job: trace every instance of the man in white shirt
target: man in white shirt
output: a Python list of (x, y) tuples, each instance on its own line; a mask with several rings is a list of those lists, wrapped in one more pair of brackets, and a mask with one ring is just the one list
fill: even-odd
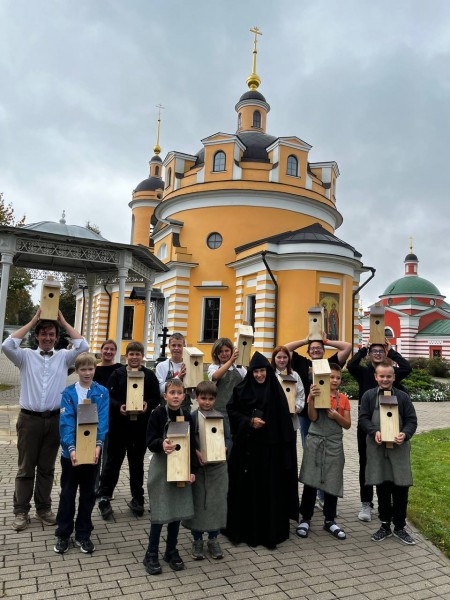
[[(88, 344), (76, 330), (68, 324), (60, 311), (57, 321), (40, 320), (40, 308), (32, 320), (14, 333), (3, 342), (2, 347), (5, 354), (20, 370), (20, 411), (17, 423), (18, 470), (15, 481), (14, 504), (14, 520), (11, 527), (17, 531), (25, 529), (30, 521), (29, 514), (33, 492), (37, 519), (46, 525), (54, 525), (57, 521), (51, 509), (51, 492), (53, 483), (55, 463), (59, 445), (59, 419), (61, 395), (66, 385), (68, 369), (74, 362), (77, 355), (88, 350)], [(59, 327), (63, 327), (71, 338), (73, 349), (54, 351), (54, 346), (58, 339)], [(36, 350), (20, 347), (22, 340), (34, 326), (38, 346)]]

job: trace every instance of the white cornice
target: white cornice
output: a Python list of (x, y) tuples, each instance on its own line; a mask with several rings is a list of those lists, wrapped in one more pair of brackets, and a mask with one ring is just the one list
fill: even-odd
[(176, 151), (170, 151), (166, 156), (163, 162), (163, 166), (166, 167), (167, 164), (173, 160), (171, 159), (178, 158), (184, 160), (192, 161), (196, 161), (198, 157), (197, 156), (184, 153)]
[[(211, 146), (220, 144), (220, 145), (232, 143), (236, 144), (242, 151), (246, 151), (246, 147), (237, 136), (232, 134), (217, 133), (212, 136), (210, 136), (201, 140), (204, 146)], [(217, 136), (225, 136), (221, 138), (216, 137)], [(216, 138), (217, 139), (212, 139), (212, 138)]]
[(178, 233), (180, 232), (182, 227), (181, 225), (169, 224), (168, 226), (160, 230), (152, 235), (152, 238), (155, 244), (156, 243), (161, 241), (168, 235), (170, 235), (174, 233)]
[(270, 111), (270, 106), (268, 103), (258, 99), (247, 99), (240, 101), (235, 105), (235, 109), (237, 113), (242, 107), (249, 106), (258, 106), (264, 109), (268, 112)]
[[(313, 147), (296, 136), (292, 136), (290, 137), (283, 137), (279, 138), (269, 146), (265, 148), (267, 152), (271, 152), (276, 147), (280, 145), (303, 151), (308, 151)], [(289, 140), (293, 139), (298, 139), (298, 144)]]
[(133, 200), (129, 202), (128, 206), (132, 209), (136, 208), (147, 207), (156, 208), (156, 206), (162, 201), (159, 199), (152, 200), (148, 199), (143, 200), (139, 199), (133, 199)]
[(155, 215), (158, 220), (168, 219), (175, 214), (186, 211), (203, 208), (248, 206), (262, 208), (275, 208), (301, 214), (323, 221), (335, 230), (342, 224), (342, 216), (336, 208), (320, 201), (303, 196), (274, 191), (240, 190), (220, 190), (214, 191), (186, 193), (165, 200), (158, 205), (155, 210)]
[[(336, 273), (353, 277), (361, 272), (364, 268), (359, 260), (335, 255), (314, 253), (303, 253), (301, 250), (296, 253), (288, 256), (269, 254), (266, 255), (266, 259), (271, 269), (275, 271), (319, 271)], [(258, 271), (267, 270), (261, 258), (261, 253), (253, 255), (225, 265), (236, 270), (236, 276), (247, 276)], [(334, 250), (330, 244), (329, 248), (332, 253)]]
[(311, 169), (318, 168), (332, 168), (336, 177), (339, 177), (340, 174), (338, 166), (336, 162), (334, 161), (328, 161), (330, 162), (325, 162), (309, 163), (309, 165)]

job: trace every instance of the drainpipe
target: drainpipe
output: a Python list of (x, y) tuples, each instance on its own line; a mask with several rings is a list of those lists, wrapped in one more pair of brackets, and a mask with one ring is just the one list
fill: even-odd
[(353, 291), (352, 296), (352, 308), (353, 306), (352, 315), (352, 329), (351, 327), (352, 335), (352, 357), (354, 353), (354, 324), (355, 320), (354, 309), (354, 304), (356, 295), (374, 278), (376, 271), (376, 269), (372, 267), (367, 267), (367, 269), (371, 271), (371, 276), (361, 285), (355, 290)]
[(278, 321), (278, 294), (279, 290), (277, 282), (265, 258), (268, 251), (264, 251), (261, 253), (261, 257), (264, 264), (275, 287), (275, 307), (274, 330), (274, 347), (278, 346), (277, 345)]
[(109, 333), (110, 322), (111, 306), (112, 296), (109, 292), (107, 288), (108, 283), (105, 283), (104, 285), (104, 289), (107, 294), (109, 298), (108, 308), (107, 319), (107, 332), (106, 336), (108, 340), (109, 336), (110, 338)]

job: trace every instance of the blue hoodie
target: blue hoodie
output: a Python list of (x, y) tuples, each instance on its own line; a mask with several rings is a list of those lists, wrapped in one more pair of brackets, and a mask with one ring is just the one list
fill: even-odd
[[(76, 449), (76, 437), (78, 398), (75, 383), (65, 388), (62, 394), (60, 420), (60, 440), (63, 457), (70, 459), (70, 452)], [(96, 445), (102, 447), (108, 430), (109, 420), (109, 393), (106, 388), (93, 381), (86, 397), (93, 403), (97, 405), (98, 416), (97, 437)]]

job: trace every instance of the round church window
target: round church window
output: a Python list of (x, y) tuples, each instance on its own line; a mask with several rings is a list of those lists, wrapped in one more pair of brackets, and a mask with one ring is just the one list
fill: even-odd
[(219, 248), (222, 244), (223, 239), (221, 235), (222, 234), (216, 233), (218, 232), (213, 232), (208, 235), (207, 240), (207, 246), (211, 249), (215, 249)]

